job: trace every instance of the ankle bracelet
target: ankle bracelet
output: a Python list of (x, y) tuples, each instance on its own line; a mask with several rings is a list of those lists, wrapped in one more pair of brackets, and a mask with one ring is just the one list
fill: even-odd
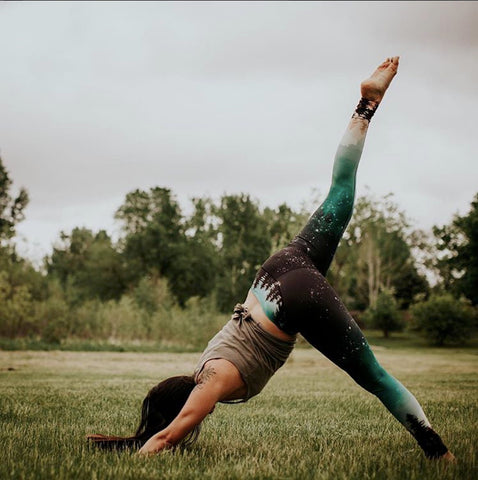
[(362, 97), (359, 102), (353, 115), (352, 114), (352, 118), (361, 118), (370, 121), (378, 107), (379, 103)]

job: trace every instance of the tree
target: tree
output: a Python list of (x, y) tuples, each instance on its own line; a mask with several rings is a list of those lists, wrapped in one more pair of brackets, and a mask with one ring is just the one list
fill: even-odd
[(331, 269), (332, 282), (343, 297), (353, 299), (352, 308), (364, 309), (374, 307), (382, 290), (393, 290), (401, 307), (405, 309), (417, 293), (427, 292), (428, 285), (425, 278), (418, 272), (412, 250), (420, 247), (420, 236), (411, 230), (405, 215), (392, 200), (390, 194), (378, 200), (367, 196), (361, 197), (357, 200), (353, 217), (341, 243)]
[(380, 329), (383, 333), (385, 338), (388, 338), (390, 332), (403, 330), (404, 324), (397, 306), (396, 300), (390, 291), (385, 290), (379, 293), (375, 306), (370, 308), (366, 311), (364, 319), (367, 325), (373, 328)]
[(206, 296), (213, 290), (216, 272), (217, 254), (214, 239), (216, 232), (212, 224), (211, 202), (207, 199), (193, 199), (194, 211), (189, 219), (184, 219), (177, 200), (169, 189), (156, 187), (147, 191), (137, 190), (128, 194), (124, 203), (117, 211), (116, 218), (122, 221), (124, 235), (122, 252), (130, 273), (129, 284), (135, 284), (142, 278), (154, 272), (167, 279), (171, 290), (182, 307), (191, 296)]
[(283, 203), (275, 209), (267, 208), (264, 209), (264, 216), (269, 226), (269, 234), (271, 238), (271, 253), (276, 251), (286, 246), (301, 229), (306, 223), (308, 215), (304, 212), (296, 212), (290, 208), (287, 204)]
[(0, 272), (5, 273), (5, 278), (13, 289), (22, 286), (27, 288), (33, 300), (43, 300), (47, 295), (47, 284), (45, 276), (40, 272), (35, 269), (29, 261), (20, 257), (17, 253), (13, 243), (0, 248)]
[(106, 232), (102, 230), (95, 234), (90, 230), (85, 228), (74, 228), (70, 234), (61, 233), (61, 244), (54, 248), (51, 257), (45, 259), (48, 274), (50, 278), (57, 278), (67, 292), (69, 300), (73, 305), (89, 299), (97, 298), (101, 300), (118, 299), (126, 288), (126, 275), (121, 256), (114, 248), (109, 237)]
[(163, 275), (168, 273), (178, 255), (177, 247), (184, 235), (181, 210), (178, 203), (169, 188), (154, 187), (147, 191), (136, 190), (127, 194), (125, 201), (115, 214), (115, 218), (122, 222), (122, 228), (125, 235), (122, 240), (124, 257), (128, 263), (128, 268), (132, 276), (132, 280), (138, 280), (145, 275), (153, 268)]
[(412, 306), (412, 316), (416, 327), (423, 332), (424, 336), (437, 346), (442, 346), (446, 343), (454, 343), (463, 344), (469, 336), (473, 325), (476, 314), (466, 301), (455, 299), (450, 293), (433, 295), (426, 301), (418, 303)]
[(29, 200), (27, 191), (22, 187), (17, 195), (14, 199), (9, 193), (12, 183), (7, 170), (4, 166), (1, 157), (0, 159), (0, 246), (4, 246), (6, 241), (10, 240), (15, 234), (15, 227), (18, 222), (24, 219), (24, 212)]
[(0, 272), (0, 335), (12, 338), (16, 336), (22, 336), (26, 335), (30, 328), (30, 321), (33, 311), (33, 305), (30, 293), (25, 285), (13, 286), (8, 280), (6, 272)]
[(439, 271), (445, 288), (452, 289), (457, 295), (464, 294), (474, 305), (478, 305), (478, 192), (472, 201), (469, 213), (463, 216), (455, 215), (451, 224), (440, 227), (435, 226), (433, 230), (437, 243), (438, 250), (442, 252), (442, 256), (437, 259), (436, 265)]
[(214, 214), (215, 208), (213, 202), (208, 198), (193, 198), (192, 201), (194, 209), (190, 217), (185, 220), (185, 234), (182, 241), (178, 246), (178, 255), (170, 274), (168, 281), (180, 304), (184, 306), (187, 299), (194, 296), (205, 297), (212, 293), (215, 286), (219, 261), (217, 247), (217, 219)]
[(29, 262), (18, 255), (12, 240), (15, 235), (15, 227), (24, 217), (24, 211), (29, 201), (27, 191), (22, 187), (16, 196), (10, 194), (12, 181), (0, 157), (0, 334), (11, 337), (26, 335), (32, 328), (32, 319), (34, 307), (34, 301), (44, 299), (45, 293), (45, 281), (43, 276), (33, 268)]
[(219, 223), (218, 231), (219, 251), (219, 269), (216, 287), (218, 305), (222, 311), (230, 311), (232, 305), (244, 299), (259, 267), (270, 254), (272, 245), (271, 239), (268, 229), (268, 222), (260, 210), (257, 202), (252, 200), (248, 194), (223, 195), (219, 207), (215, 210)]

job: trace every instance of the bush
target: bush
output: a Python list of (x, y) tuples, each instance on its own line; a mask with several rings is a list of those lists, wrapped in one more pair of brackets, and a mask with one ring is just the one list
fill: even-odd
[(36, 305), (35, 318), (42, 340), (47, 343), (58, 344), (70, 334), (69, 321), (69, 308), (66, 302), (62, 297), (54, 295), (42, 302), (38, 302)]
[(174, 305), (175, 301), (173, 296), (169, 288), (167, 280), (156, 275), (149, 277), (143, 277), (133, 291), (132, 296), (134, 299), (137, 306), (150, 316), (157, 312), (160, 307), (168, 309)]
[(13, 338), (17, 336), (25, 336), (31, 328), (31, 317), (33, 310), (33, 304), (30, 293), (27, 287), (23, 285), (17, 286), (11, 285), (5, 272), (0, 272), (0, 335), (5, 336), (9, 338)]
[(72, 309), (71, 313), (70, 328), (70, 333), (72, 337), (88, 339), (103, 338), (104, 326), (102, 323), (102, 318), (99, 313), (103, 305), (100, 300), (97, 299), (93, 300), (88, 300)]
[(403, 330), (404, 324), (395, 299), (391, 293), (387, 291), (382, 291), (378, 296), (377, 301), (375, 306), (370, 308), (365, 312), (364, 317), (365, 324), (369, 327), (379, 329), (383, 332), (384, 337), (388, 337), (390, 332)]
[(103, 327), (103, 335), (110, 340), (114, 341), (135, 339), (142, 340), (148, 338), (148, 329), (144, 322), (142, 313), (132, 298), (124, 294), (119, 301), (111, 300), (102, 304), (98, 316), (99, 321)]
[(199, 349), (204, 348), (209, 340), (221, 329), (228, 319), (228, 316), (218, 312), (214, 298), (210, 297), (204, 298), (192, 297), (186, 301), (185, 308), (181, 308), (178, 304), (167, 308), (159, 308), (157, 312), (151, 317), (153, 338), (160, 341), (165, 344), (174, 345), (181, 345), (188, 349), (192, 348)]
[(446, 343), (459, 344), (465, 343), (473, 327), (475, 317), (475, 313), (472, 307), (464, 300), (458, 300), (450, 294), (432, 295), (427, 301), (416, 304), (411, 309), (413, 320), (416, 326), (428, 340), (438, 346), (442, 346)]

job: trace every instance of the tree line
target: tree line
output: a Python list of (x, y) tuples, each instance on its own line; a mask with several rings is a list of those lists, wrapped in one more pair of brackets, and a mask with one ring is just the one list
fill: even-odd
[[(24, 217), (24, 210), (29, 200), (27, 190), (22, 188), (15, 197), (11, 192), (12, 181), (0, 158), (0, 335), (4, 338), (39, 337), (48, 342), (59, 342), (68, 337), (91, 339), (128, 339), (157, 340), (165, 343), (200, 346), (224, 323), (224, 316), (234, 304), (244, 299), (258, 269), (266, 258), (289, 242), (305, 223), (310, 213), (306, 208), (295, 210), (285, 203), (275, 208), (263, 207), (248, 194), (223, 195), (218, 201), (205, 197), (192, 199), (191, 214), (184, 214), (173, 192), (169, 188), (157, 187), (129, 192), (114, 215), (121, 226), (121, 236), (115, 243), (107, 232), (78, 227), (62, 233), (41, 268), (34, 268), (28, 260), (18, 255), (14, 243), (15, 227)], [(377, 199), (369, 193), (357, 199), (353, 217), (340, 245), (328, 276), (330, 282), (361, 324), (382, 329), (385, 335), (404, 326), (404, 320), (413, 315), (409, 324), (422, 331), (437, 344), (464, 340), (476, 323), (476, 306), (478, 302), (478, 193), (472, 202), (470, 212), (428, 233), (412, 229), (406, 216), (395, 203), (391, 194)], [(436, 286), (429, 285), (427, 274), (435, 276)]]

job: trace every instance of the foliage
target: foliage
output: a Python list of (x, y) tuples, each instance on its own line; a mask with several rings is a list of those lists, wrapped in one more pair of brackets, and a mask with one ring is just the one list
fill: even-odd
[(1, 157), (0, 159), (0, 246), (4, 246), (15, 234), (15, 227), (18, 222), (24, 219), (24, 210), (28, 203), (29, 199), (26, 189), (21, 188), (18, 194), (15, 198), (11, 196), (10, 191), (12, 183), (7, 170), (3, 164)]
[(268, 208), (264, 209), (264, 217), (269, 227), (269, 234), (271, 238), (271, 252), (274, 252), (286, 246), (303, 227), (307, 221), (309, 214), (303, 211), (297, 212), (291, 209), (287, 204), (283, 203), (275, 209)]
[(383, 332), (384, 337), (388, 337), (391, 331), (402, 331), (404, 327), (404, 322), (398, 309), (396, 300), (390, 291), (385, 290), (379, 293), (375, 306), (371, 307), (365, 312), (364, 320), (368, 328), (369, 327), (379, 329)]
[(46, 300), (37, 304), (36, 314), (35, 314), (42, 340), (48, 343), (58, 344), (69, 335), (71, 331), (69, 327), (69, 307), (65, 300), (60, 296), (51, 296)]
[[(128, 193), (115, 215), (121, 225), (122, 235), (115, 244), (105, 231), (94, 232), (86, 228), (75, 228), (69, 233), (62, 232), (50, 256), (45, 259), (45, 275), (17, 255), (11, 242), (5, 242), (0, 249), (0, 269), (2, 273), (3, 303), (0, 307), (0, 333), (5, 336), (36, 336), (57, 343), (73, 338), (118, 342), (138, 340), (195, 348), (204, 344), (226, 320), (234, 304), (244, 300), (258, 268), (275, 251), (285, 246), (304, 225), (310, 212), (296, 211), (284, 203), (275, 208), (262, 208), (258, 201), (245, 194), (224, 195), (216, 201), (206, 197), (192, 199), (192, 213), (184, 215), (173, 192), (168, 188), (154, 187)], [(395, 305), (405, 310), (416, 295), (428, 293), (428, 284), (416, 266), (415, 255), (423, 246), (418, 234), (410, 230), (407, 219), (388, 196), (378, 199), (367, 196), (358, 199), (355, 214), (336, 255), (329, 278), (350, 309), (368, 310), (369, 322), (383, 329), (385, 334), (395, 328)], [(7, 191), (11, 183), (5, 172), (3, 199), (8, 220), (8, 237), (14, 234), (13, 225), (22, 218), (22, 211), (27, 199), (26, 192), (13, 201)], [(382, 305), (381, 292), (393, 290), (396, 299)]]
[(101, 310), (98, 314), (99, 321), (101, 322), (104, 337), (106, 334), (111, 341), (135, 338), (134, 339), (148, 339), (148, 327), (143, 320), (140, 310), (136, 307), (133, 299), (128, 296), (124, 296), (118, 301), (111, 300), (101, 305)]
[(46, 298), (48, 294), (47, 287), (47, 281), (44, 275), (35, 269), (29, 261), (22, 258), (18, 255), (13, 244), (8, 244), (0, 248), (0, 272), (4, 272), (6, 280), (12, 289), (23, 286), (27, 289), (33, 300), (42, 300)]
[(105, 338), (104, 327), (101, 321), (100, 316), (104, 303), (97, 299), (93, 299), (91, 300), (87, 300), (76, 306), (70, 308), (69, 321), (69, 338), (81, 338), (89, 340), (100, 339)]
[(169, 189), (157, 187), (146, 191), (136, 190), (127, 195), (124, 203), (117, 211), (116, 218), (121, 221), (124, 235), (120, 242), (122, 254), (130, 274), (129, 283), (135, 286), (145, 276), (158, 275), (166, 279), (170, 288), (179, 304), (184, 307), (188, 299), (193, 297), (208, 298), (214, 291), (220, 310), (229, 311), (232, 305), (244, 298), (259, 266), (274, 250), (286, 244), (298, 230), (304, 214), (298, 214), (284, 204), (275, 209), (268, 208), (261, 211), (257, 201), (244, 194), (225, 195), (216, 203), (208, 198), (193, 198), (193, 213), (188, 217), (183, 217), (176, 199)]
[(149, 273), (152, 268), (156, 269), (161, 275), (167, 275), (177, 255), (177, 246), (181, 242), (183, 230), (181, 223), (181, 213), (179, 205), (169, 189), (154, 187), (148, 191), (136, 190), (127, 194), (125, 201), (115, 214), (115, 218), (121, 221), (124, 234), (122, 251), (133, 279), (138, 279)]
[(476, 317), (476, 313), (465, 300), (458, 300), (448, 293), (438, 295), (432, 295), (428, 300), (413, 305), (411, 310), (415, 325), (431, 342), (438, 346), (442, 346), (446, 343), (459, 344), (463, 344), (469, 337), (471, 331)]
[(122, 254), (126, 263), (130, 284), (135, 284), (142, 278), (154, 272), (167, 279), (179, 303), (183, 305), (190, 296), (205, 296), (214, 288), (216, 255), (209, 223), (210, 205), (207, 199), (194, 199), (194, 212), (189, 220), (184, 220), (177, 200), (169, 189), (156, 187), (147, 191), (136, 190), (127, 194), (124, 204), (117, 211), (115, 217), (122, 222), (123, 235), (122, 242)]
[(11, 338), (18, 336), (25, 336), (31, 327), (31, 320), (34, 308), (31, 296), (26, 285), (14, 285), (8, 281), (8, 276), (6, 272), (0, 272), (0, 335)]
[(456, 215), (451, 224), (440, 227), (435, 226), (433, 230), (437, 241), (437, 249), (442, 252), (442, 256), (437, 259), (436, 265), (441, 275), (444, 288), (453, 290), (457, 295), (465, 295), (474, 305), (478, 305), (478, 194), (476, 194), (471, 204), (471, 208), (468, 214), (462, 216)]
[(148, 327), (147, 334), (147, 339), (151, 341), (160, 342), (164, 348), (179, 347), (184, 350), (200, 350), (204, 348), (208, 340), (223, 326), (227, 319), (223, 314), (218, 313), (213, 304), (213, 300), (208, 298), (191, 297), (186, 303), (184, 307), (174, 304), (169, 307), (160, 306), (153, 315), (144, 318)]
[(45, 299), (46, 284), (42, 275), (34, 269), (29, 262), (19, 257), (12, 240), (15, 234), (16, 224), (24, 219), (24, 210), (28, 203), (28, 195), (25, 189), (21, 188), (17, 196), (13, 198), (10, 192), (12, 181), (0, 157), (0, 335), (8, 338), (22, 337), (35, 330), (34, 317), (35, 301)]
[(244, 300), (257, 271), (261, 264), (271, 253), (271, 239), (268, 233), (268, 225), (264, 220), (258, 204), (247, 195), (227, 195), (222, 198), (220, 204), (215, 213), (219, 221), (218, 231), (220, 241), (219, 252), (219, 264), (218, 279), (216, 290), (218, 305), (221, 311), (228, 312), (236, 302)]
[(374, 307), (382, 290), (394, 290), (402, 308), (406, 308), (418, 293), (426, 292), (428, 287), (426, 279), (418, 273), (413, 254), (413, 249), (422, 247), (420, 235), (410, 229), (409, 223), (405, 215), (393, 201), (390, 194), (380, 199), (367, 196), (358, 198), (352, 219), (337, 252), (331, 271), (331, 282), (345, 300), (350, 299), (350, 309), (363, 309)]
[(126, 274), (120, 254), (115, 250), (107, 233), (102, 230), (95, 234), (90, 230), (85, 228), (74, 228), (70, 234), (61, 233), (61, 244), (54, 247), (52, 255), (45, 260), (49, 277), (58, 279), (67, 293), (68, 299), (71, 304), (76, 305), (84, 301), (97, 298), (101, 300), (118, 299), (126, 288)]

